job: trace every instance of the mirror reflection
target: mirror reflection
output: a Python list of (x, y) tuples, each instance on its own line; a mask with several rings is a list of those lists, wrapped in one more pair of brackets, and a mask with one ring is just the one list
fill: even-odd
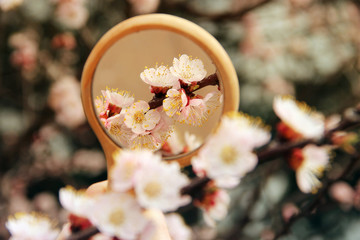
[(165, 30), (156, 30), (152, 29), (133, 33), (123, 37), (110, 47), (102, 57), (95, 71), (92, 87), (92, 92), (97, 116), (104, 130), (120, 147), (135, 149), (145, 148), (155, 151), (159, 151), (166, 157), (178, 156), (194, 150), (199, 147), (218, 122), (222, 111), (223, 96), (215, 66), (208, 55), (194, 42), (179, 34)]

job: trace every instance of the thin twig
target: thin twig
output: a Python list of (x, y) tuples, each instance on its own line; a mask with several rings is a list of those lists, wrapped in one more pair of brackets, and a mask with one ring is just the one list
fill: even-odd
[[(213, 85), (218, 85), (219, 87), (219, 80), (216, 74), (217, 73), (214, 73), (205, 78), (197, 83), (195, 84), (199, 86), (199, 87), (195, 89), (191, 90), (189, 89), (185, 89), (185, 90), (188, 94), (191, 93), (195, 92), (195, 91), (200, 89), (206, 86)], [(161, 106), (163, 104), (163, 100), (167, 97), (165, 96), (167, 95), (163, 94), (158, 96), (155, 95), (148, 103), (150, 107), (150, 109), (154, 109)]]

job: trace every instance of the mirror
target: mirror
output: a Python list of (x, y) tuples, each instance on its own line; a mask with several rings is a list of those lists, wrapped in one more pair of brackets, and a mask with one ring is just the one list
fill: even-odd
[(119, 24), (109, 31), (97, 44), (90, 55), (84, 68), (82, 80), (82, 96), (85, 112), (91, 125), (103, 146), (107, 158), (111, 165), (113, 152), (120, 148), (138, 149), (143, 148), (160, 152), (166, 160), (174, 160), (179, 161), (181, 165), (188, 165), (191, 158), (217, 125), (222, 114), (228, 111), (237, 110), (239, 99), (239, 89), (236, 74), (229, 58), (219, 43), (209, 34), (198, 26), (186, 20), (173, 16), (161, 14), (152, 14), (131, 18)]

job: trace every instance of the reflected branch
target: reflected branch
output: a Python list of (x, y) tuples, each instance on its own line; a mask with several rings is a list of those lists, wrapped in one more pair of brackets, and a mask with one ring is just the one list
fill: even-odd
[[(185, 92), (188, 94), (190, 94), (204, 87), (212, 85), (216, 85), (219, 86), (219, 80), (216, 73), (212, 74), (200, 81), (194, 86), (190, 85), (192, 86), (185, 88)], [(150, 109), (154, 109), (158, 107), (162, 106), (163, 101), (166, 97), (166, 95), (165, 94), (161, 94), (159, 95), (155, 95), (148, 103), (150, 107)]]

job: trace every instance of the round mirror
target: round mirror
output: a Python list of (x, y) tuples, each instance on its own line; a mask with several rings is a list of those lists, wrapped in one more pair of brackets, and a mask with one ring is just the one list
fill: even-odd
[(147, 149), (161, 153), (165, 160), (176, 160), (183, 166), (188, 165), (192, 157), (218, 123), (222, 114), (228, 111), (237, 111), (239, 100), (239, 87), (235, 71), (227, 54), (218, 42), (207, 32), (195, 24), (177, 17), (161, 14), (152, 14), (131, 18), (117, 25), (103, 36), (93, 49), (85, 65), (82, 78), (82, 98), (85, 112), (90, 124), (102, 145), (108, 162), (108, 167), (112, 165), (112, 153), (120, 148), (141, 149)]

